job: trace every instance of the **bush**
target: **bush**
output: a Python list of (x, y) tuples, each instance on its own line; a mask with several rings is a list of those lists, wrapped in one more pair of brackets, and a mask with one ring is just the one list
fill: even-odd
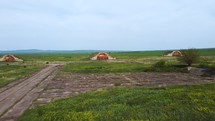
[(114, 84), (114, 86), (121, 86), (121, 82), (120, 81), (116, 81)]
[(200, 56), (197, 50), (195, 49), (189, 49), (181, 51), (182, 55), (183, 56), (178, 57), (178, 61), (183, 62), (181, 63), (185, 63), (189, 66), (191, 66), (193, 63), (198, 62)]
[(204, 73), (200, 76), (203, 77), (211, 77), (211, 75), (207, 73)]
[(152, 66), (155, 67), (164, 67), (166, 62), (163, 60), (161, 60), (157, 62)]
[(197, 66), (200, 68), (209, 68), (209, 64), (207, 63), (201, 63)]
[(162, 60), (161, 60), (157, 62), (150, 67), (146, 68), (145, 68), (144, 72), (178, 72), (187, 73), (188, 71), (187, 72), (187, 67), (184, 65), (176, 65), (166, 64), (166, 61)]

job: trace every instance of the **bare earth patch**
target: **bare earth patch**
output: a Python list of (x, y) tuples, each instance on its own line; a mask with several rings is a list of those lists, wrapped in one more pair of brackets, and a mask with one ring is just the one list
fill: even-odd
[(144, 73), (131, 73), (109, 74), (75, 74), (65, 73), (60, 75), (50, 82), (40, 95), (38, 99), (36, 100), (32, 106), (32, 108), (36, 106), (45, 104), (50, 102), (54, 100), (62, 99), (68, 97), (69, 97), (90, 91), (102, 89), (121, 87), (121, 88), (126, 87), (158, 87), (174, 85), (186, 85), (190, 84), (207, 83), (213, 83), (215, 82), (215, 78), (213, 77), (203, 77), (190, 73), (146, 73), (142, 72)]

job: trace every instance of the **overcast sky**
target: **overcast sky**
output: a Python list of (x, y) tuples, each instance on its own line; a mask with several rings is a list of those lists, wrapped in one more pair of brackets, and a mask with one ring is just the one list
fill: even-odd
[(0, 50), (34, 49), (53, 50), (119, 50), (150, 50), (171, 49), (194, 48), (208, 48), (215, 47), (215, 0), (0, 0)]

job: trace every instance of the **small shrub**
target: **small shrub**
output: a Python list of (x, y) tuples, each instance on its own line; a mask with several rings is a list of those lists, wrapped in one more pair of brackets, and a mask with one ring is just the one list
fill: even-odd
[(208, 68), (209, 66), (209, 64), (207, 63), (200, 63), (198, 67), (201, 68)]
[(203, 71), (205, 73), (200, 76), (207, 77), (215, 76), (215, 68), (209, 68)]
[(200, 56), (197, 50), (195, 49), (189, 49), (181, 51), (182, 55), (183, 56), (178, 57), (178, 61), (183, 62), (181, 63), (185, 63), (189, 66), (190, 66), (194, 63), (199, 61)]
[(49, 64), (49, 62), (46, 62), (46, 64)]
[(114, 83), (114, 86), (121, 86), (121, 82), (117, 81)]
[(163, 60), (161, 60), (157, 62), (152, 66), (155, 67), (164, 67), (166, 62)]
[(44, 112), (42, 108), (38, 108), (37, 111), (39, 119), (40, 120), (41, 120), (44, 113)]
[(205, 73), (200, 76), (202, 77), (211, 77), (211, 75), (207, 73)]
[(211, 60), (207, 57), (201, 57), (200, 60), (201, 63), (207, 63)]
[(182, 65), (171, 65), (163, 64), (159, 64), (155, 66), (154, 67), (155, 63), (152, 67), (148, 68), (145, 69), (144, 72), (177, 72), (188, 73), (186, 66)]

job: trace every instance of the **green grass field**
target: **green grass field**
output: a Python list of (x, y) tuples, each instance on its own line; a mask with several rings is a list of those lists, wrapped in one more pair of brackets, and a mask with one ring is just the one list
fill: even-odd
[[(206, 84), (202, 85), (178, 86), (171, 87), (153, 88), (131, 88), (102, 90), (93, 92), (89, 92), (85, 94), (71, 98), (54, 102), (44, 106), (34, 109), (27, 110), (18, 120), (21, 121), (94, 121), (211, 121), (215, 120), (215, 84)], [(146, 51), (144, 52), (110, 52), (110, 55), (118, 59), (117, 60), (111, 61), (91, 61), (89, 59), (92, 54), (88, 53), (84, 53), (76, 54), (72, 53), (58, 54), (19, 54), (18, 57), (24, 60), (24, 63), (20, 62), (10, 63), (0, 62), (0, 87), (4, 86), (15, 80), (31, 75), (34, 72), (44, 67), (47, 62), (52, 63), (63, 63), (65, 64), (59, 74), (64, 73), (108, 73), (139, 72), (186, 72), (186, 67), (174, 57), (165, 57), (161, 56), (167, 51)], [(193, 66), (200, 67), (215, 68), (215, 49), (205, 49), (203, 50), (199, 50), (200, 55), (202, 56), (200, 61)], [(156, 64), (162, 60), (166, 63), (163, 65)]]
[[(32, 61), (30, 62), (40, 61), (44, 61), (42, 62), (49, 61), (51, 62), (56, 61), (65, 61), (63, 62), (70, 61), (85, 61), (89, 60), (90, 56), (94, 54), (92, 53), (49, 53), (45, 54), (16, 54), (16, 56), (26, 61)], [(158, 58), (163, 57), (161, 56), (169, 50), (163, 50), (159, 51), (140, 51), (122, 52), (110, 52), (109, 54), (112, 56), (117, 58), (117, 60), (132, 60), (130, 61), (149, 59), (150, 61), (150, 58)], [(215, 49), (200, 49), (198, 50), (201, 56), (207, 56), (207, 57), (211, 56), (215, 56)], [(171, 60), (172, 58), (165, 57), (164, 59)], [(3, 56), (3, 54), (0, 54), (0, 56)]]
[(41, 65), (29, 65), (25, 63), (19, 62), (13, 63), (9, 63), (1, 62), (0, 65), (0, 87), (2, 87), (12, 82), (17, 80), (18, 79), (26, 77), (31, 75), (32, 73), (37, 71), (43, 67), (45, 66)]
[(119, 63), (109, 62), (105, 62), (95, 61), (97, 62), (80, 63), (73, 63), (65, 65), (62, 70), (63, 72), (76, 73), (113, 73), (126, 72), (145, 71), (142, 69), (146, 69), (144, 67), (144, 64), (132, 63)]
[[(165, 57), (161, 56), (167, 51), (145, 51), (141, 52), (137, 51), (138, 52), (110, 52), (109, 54), (114, 57), (117, 58), (116, 62), (108, 62), (90, 61), (90, 57), (93, 53), (77, 53), (53, 54), (55, 53), (49, 54), (21, 54), (15, 55), (19, 58), (23, 59), (25, 63), (11, 63), (10, 66), (6, 66), (5, 67), (6, 63), (0, 61), (0, 85), (2, 86), (7, 84), (14, 80), (24, 77), (24, 75), (28, 75), (38, 69), (43, 65), (47, 63), (47, 62), (52, 63), (64, 63), (65, 65), (62, 71), (72, 73), (108, 73), (131, 72), (142, 72), (146, 71), (163, 72), (184, 72), (184, 68), (176, 67), (174, 65), (181, 65), (175, 57)], [(200, 67), (204, 67), (215, 68), (215, 49), (202, 49), (198, 51), (202, 57), (201, 61), (193, 66)], [(166, 64), (163, 68), (150, 68), (155, 64), (161, 60), (165, 60)], [(23, 67), (27, 64), (27, 68)]]
[(215, 49), (214, 48), (212, 49), (200, 49), (198, 50), (201, 56), (215, 56)]
[(25, 111), (23, 115), (17, 121), (80, 121), (215, 121), (215, 84), (205, 84), (203, 85), (176, 86), (171, 87), (155, 88), (120, 88), (90, 92), (71, 98), (60, 100), (38, 108)]
[(156, 67), (153, 65), (146, 64), (142, 63), (131, 63), (123, 62), (125, 63), (119, 62), (105, 62), (107, 61), (102, 62), (98, 61), (94, 61), (96, 62), (80, 63), (73, 63), (65, 65), (61, 71), (61, 72), (74, 73), (114, 73), (131, 72), (187, 72), (187, 70), (185, 66), (169, 65), (169, 64)]
[(25, 61), (32, 61), (30, 62), (41, 61), (45, 62), (48, 61), (52, 62), (55, 61), (66, 61), (64, 62), (71, 61), (81, 61), (86, 60), (86, 57), (87, 59), (89, 55), (88, 53), (84, 53), (76, 54), (73, 53), (69, 54), (24, 54), (18, 55)]

